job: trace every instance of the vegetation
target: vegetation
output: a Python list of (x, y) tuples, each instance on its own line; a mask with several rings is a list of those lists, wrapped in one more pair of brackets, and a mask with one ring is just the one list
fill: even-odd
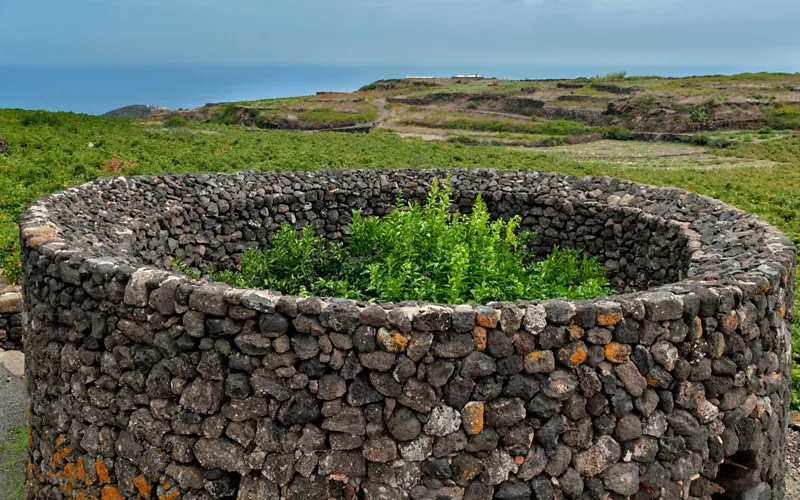
[(772, 128), (780, 130), (790, 129), (793, 130), (800, 130), (800, 108), (787, 104), (776, 107), (770, 111), (770, 124)]
[(602, 75), (598, 75), (591, 79), (594, 81), (607, 81), (622, 80), (626, 79), (627, 73), (626, 71), (616, 71), (614, 72), (610, 72)]
[(0, 483), (0, 497), (9, 500), (21, 500), (25, 498), (25, 476), (24, 472), (29, 442), (28, 433), (26, 427), (15, 427), (8, 430), (8, 435), (5, 440), (0, 441), (0, 477), (4, 477), (5, 481)]
[(329, 108), (314, 108), (303, 111), (298, 115), (301, 120), (317, 123), (325, 123), (337, 125), (346, 125), (364, 123), (374, 120), (378, 117), (378, 112), (377, 107), (371, 105), (369, 109), (361, 112), (345, 111), (337, 110)]
[(150, 116), (155, 111), (163, 110), (163, 108), (157, 108), (153, 106), (143, 105), (130, 105), (107, 112), (102, 116), (112, 118), (145, 118)]
[(454, 130), (466, 130), (492, 132), (503, 132), (552, 135), (581, 135), (591, 133), (591, 128), (579, 122), (568, 120), (559, 120), (536, 122), (517, 122), (509, 120), (480, 120), (460, 118), (441, 121), (432, 120), (406, 119), (403, 124), (436, 128), (442, 128)]
[(470, 214), (451, 213), (451, 189), (448, 184), (442, 189), (435, 178), (424, 207), (417, 203), (404, 204), (402, 198), (398, 199), (396, 209), (384, 217), (362, 217), (360, 210), (354, 210), (349, 230), (349, 244), (327, 243), (308, 226), (298, 233), (288, 224), (273, 237), (272, 246), (264, 250), (251, 250), (244, 253), (241, 272), (225, 271), (214, 275), (215, 279), (239, 286), (274, 289), (293, 294), (348, 297), (361, 300), (370, 299), (385, 301), (417, 300), (446, 303), (530, 300), (560, 297), (586, 299), (609, 294), (612, 290), (604, 275), (606, 269), (593, 258), (581, 257), (579, 250), (555, 250), (544, 260), (537, 262), (526, 246), (532, 234), (519, 232), (520, 216), (491, 221), (486, 205), (479, 195)]

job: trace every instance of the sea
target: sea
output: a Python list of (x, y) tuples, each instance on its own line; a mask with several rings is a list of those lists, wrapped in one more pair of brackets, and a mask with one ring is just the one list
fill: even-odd
[(686, 76), (700, 74), (730, 74), (751, 71), (779, 71), (783, 69), (724, 66), (613, 65), (603, 64), (461, 64), (285, 65), (165, 65), (75, 66), (59, 65), (37, 66), (13, 66), (0, 64), (0, 108), (40, 109), (91, 114), (100, 114), (131, 104), (157, 105), (174, 109), (198, 107), (210, 102), (227, 102), (313, 94), (319, 91), (353, 91), (378, 79), (429, 76), (445, 77), (457, 75), (479, 74), (488, 77), (512, 79), (528, 79), (589, 77), (623, 69), (631, 75)]

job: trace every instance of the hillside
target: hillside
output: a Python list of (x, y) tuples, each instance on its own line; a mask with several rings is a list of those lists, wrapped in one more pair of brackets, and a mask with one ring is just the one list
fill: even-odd
[(155, 113), (168, 111), (170, 109), (153, 105), (141, 105), (137, 104), (123, 107), (108, 112), (102, 115), (103, 117), (114, 118), (145, 118), (150, 116)]
[(529, 146), (550, 146), (604, 139), (636, 138), (646, 140), (691, 141), (691, 136), (769, 128), (777, 130), (800, 129), (800, 73), (754, 73), (676, 78), (650, 77), (628, 77), (621, 73), (569, 80), (508, 80), (477, 78), (441, 78), (380, 80), (351, 93), (322, 93), (312, 96), (210, 104), (194, 110), (155, 114), (155, 118), (163, 119), (176, 115), (190, 121), (224, 124), (237, 124), (263, 129), (323, 130), (363, 125), (393, 130), (397, 133), (431, 139), (460, 140), (465, 143), (484, 143)]

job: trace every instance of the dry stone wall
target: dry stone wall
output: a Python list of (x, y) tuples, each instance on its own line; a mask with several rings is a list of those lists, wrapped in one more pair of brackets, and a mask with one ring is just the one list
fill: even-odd
[(20, 286), (6, 285), (0, 282), (0, 349), (7, 350), (22, 350), (22, 299)]
[[(31, 398), (29, 496), (37, 498), (437, 499), (784, 498), (785, 442), (795, 251), (786, 237), (756, 216), (694, 194), (607, 178), (576, 178), (534, 171), (467, 170), (329, 171), (106, 178), (40, 199), (21, 218), (28, 390)], [(620, 294), (592, 301), (551, 301), (456, 306), (418, 303), (376, 304), (331, 298), (297, 297), (194, 280), (171, 271), (171, 256), (203, 270), (234, 267), (244, 248), (266, 244), (281, 224), (311, 225), (329, 239), (344, 239), (352, 208), (380, 216), (391, 210), (400, 190), (408, 199), (423, 200), (432, 179), (448, 177), (455, 190), (454, 210), (467, 211), (480, 191), (494, 217), (522, 216), (524, 227), (539, 232), (533, 248), (542, 255), (556, 245), (582, 248), (602, 260)]]

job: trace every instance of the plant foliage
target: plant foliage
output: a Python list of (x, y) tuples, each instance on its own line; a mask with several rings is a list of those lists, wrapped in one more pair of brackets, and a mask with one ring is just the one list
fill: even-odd
[(451, 213), (452, 189), (435, 179), (425, 204), (405, 203), (399, 197), (395, 210), (383, 217), (363, 217), (360, 210), (354, 210), (349, 229), (351, 237), (347, 245), (327, 242), (307, 226), (299, 232), (287, 224), (274, 235), (271, 246), (263, 250), (253, 249), (245, 252), (240, 272), (226, 271), (216, 274), (214, 278), (239, 286), (271, 288), (294, 294), (331, 295), (360, 299), (388, 301), (417, 300), (452, 303), (483, 302), (494, 300), (529, 300), (561, 297), (584, 299), (609, 294), (611, 290), (601, 264), (573, 249), (554, 249), (546, 259), (537, 262), (527, 245), (532, 233), (519, 231), (521, 218), (491, 220), (485, 201), (478, 195), (471, 214)]

